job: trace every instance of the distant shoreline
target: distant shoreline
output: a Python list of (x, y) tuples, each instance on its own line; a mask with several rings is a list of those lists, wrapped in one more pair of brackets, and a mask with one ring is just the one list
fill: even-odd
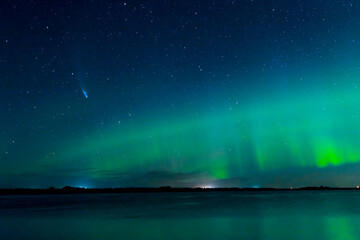
[(118, 193), (166, 193), (189, 192), (245, 192), (250, 191), (254, 192), (259, 191), (298, 191), (331, 190), (360, 190), (360, 189), (356, 188), (326, 187), (322, 186), (318, 187), (311, 186), (307, 187), (293, 188), (238, 188), (236, 187), (230, 188), (181, 188), (165, 187), (147, 188), (143, 187), (121, 188), (82, 188), (72, 187), (66, 186), (68, 187), (61, 188), (35, 189), (26, 189), (22, 188), (12, 189), (0, 189), (0, 195), (32, 195), (55, 194), (95, 194)]

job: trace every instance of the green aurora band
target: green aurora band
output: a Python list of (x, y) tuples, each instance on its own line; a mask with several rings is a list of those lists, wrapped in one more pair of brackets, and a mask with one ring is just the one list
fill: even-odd
[[(159, 120), (149, 127), (145, 124), (136, 124), (124, 131), (115, 126), (100, 134), (94, 134), (86, 139), (75, 139), (68, 148), (57, 156), (63, 163), (81, 160), (84, 166), (100, 171), (116, 171), (120, 172), (135, 171), (140, 168), (152, 171), (189, 172), (204, 172), (216, 179), (223, 179), (288, 168), (311, 167), (320, 168), (358, 162), (360, 158), (360, 127), (359, 122), (360, 112), (359, 107), (360, 99), (358, 87), (353, 85), (341, 88), (334, 86), (325, 88), (317, 91), (289, 92), (292, 96), (278, 97), (274, 96), (247, 104), (238, 103), (231, 109), (219, 111), (211, 114), (198, 114), (194, 117), (180, 118), (164, 121)], [(92, 174), (94, 178), (99, 177), (96, 172)]]

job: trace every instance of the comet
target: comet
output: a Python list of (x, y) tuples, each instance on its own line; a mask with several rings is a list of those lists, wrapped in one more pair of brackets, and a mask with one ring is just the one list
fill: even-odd
[(82, 88), (83, 95), (84, 93), (85, 98), (88, 98), (87, 92), (83, 89)]

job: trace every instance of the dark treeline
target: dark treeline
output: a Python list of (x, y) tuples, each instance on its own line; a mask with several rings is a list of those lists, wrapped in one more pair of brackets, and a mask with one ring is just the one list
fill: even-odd
[(67, 186), (63, 188), (57, 188), (51, 187), (47, 189), (24, 189), (20, 188), (14, 189), (0, 189), (0, 195), (25, 195), (48, 194), (90, 194), (113, 193), (145, 193), (168, 192), (217, 192), (240, 191), (285, 191), (324, 190), (359, 190), (356, 188), (338, 188), (326, 187), (322, 186), (318, 187), (313, 186), (298, 188), (239, 188), (235, 187), (231, 188), (173, 188), (169, 186), (154, 188), (137, 187), (129, 188), (80, 188)]

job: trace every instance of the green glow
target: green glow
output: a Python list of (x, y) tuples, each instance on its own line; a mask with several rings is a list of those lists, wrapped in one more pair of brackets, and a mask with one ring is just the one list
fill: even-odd
[(339, 240), (343, 239), (352, 240), (358, 239), (353, 228), (352, 224), (347, 217), (327, 217), (325, 223), (326, 221), (326, 228), (329, 240), (330, 239), (335, 240)]
[[(163, 170), (174, 172), (205, 172), (217, 179), (224, 179), (254, 173), (296, 167), (316, 167), (321, 168), (360, 161), (360, 142), (359, 109), (357, 104), (360, 100), (357, 89), (347, 89), (329, 89), (324, 92), (315, 92), (311, 95), (299, 92), (293, 92), (294, 96), (284, 101), (280, 98), (274, 97), (270, 100), (235, 107), (231, 110), (221, 110), (211, 113), (203, 113), (193, 117), (172, 119), (167, 121), (159, 120), (149, 127), (142, 127), (141, 123), (125, 129), (120, 127), (111, 127), (107, 133), (95, 134), (84, 140), (75, 140), (72, 147), (63, 152), (60, 158), (75, 161), (79, 159), (86, 159), (86, 166), (103, 171), (135, 171), (139, 168), (156, 171)], [(98, 176), (95, 172), (93, 177)]]

